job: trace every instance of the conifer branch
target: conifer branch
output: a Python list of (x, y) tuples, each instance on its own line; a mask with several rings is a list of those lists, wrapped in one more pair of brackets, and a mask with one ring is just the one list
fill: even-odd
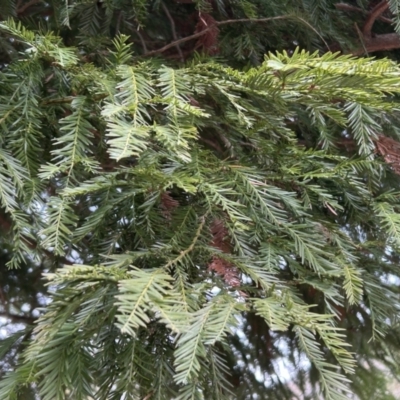
[[(226, 59), (198, 57), (179, 69), (138, 55), (141, 45), (130, 40), (132, 17), (119, 25), (118, 5), (112, 0), (109, 14), (92, 2), (68, 1), (71, 30), (61, 29), (61, 36), (33, 31), (14, 21), (1, 23), (0, 28), (20, 41), (5, 40), (15, 51), (16, 61), (2, 67), (0, 91), (0, 117), (3, 141), (0, 151), (0, 242), (4, 244), (0, 260), (5, 263), (15, 253), (16, 270), (1, 274), (4, 280), (0, 298), (14, 322), (23, 322), (26, 301), (35, 309), (44, 295), (47, 302), (25, 350), (18, 351), (18, 337), (0, 341), (0, 354), (18, 354), (19, 365), (0, 381), (0, 399), (10, 399), (24, 385), (32, 385), (33, 397), (54, 400), (73, 398), (147, 397), (224, 399), (229, 397), (229, 371), (237, 366), (245, 384), (242, 398), (257, 393), (252, 366), (259, 364), (261, 374), (284, 357), (292, 364), (308, 355), (321, 374), (317, 382), (309, 380), (311, 368), (290, 380), (310, 389), (325, 388), (324, 398), (341, 400), (351, 385), (342, 374), (353, 372), (353, 359), (346, 349), (356, 338), (370, 361), (378, 355), (364, 337), (399, 332), (400, 327), (392, 323), (399, 312), (398, 284), (387, 276), (398, 276), (398, 251), (400, 247), (400, 195), (396, 190), (400, 168), (399, 121), (396, 99), (400, 94), (400, 68), (393, 60), (360, 58), (319, 52), (323, 37), (315, 44), (317, 31), (306, 21), (298, 41), (311, 43), (310, 49), (265, 53), (275, 34), (268, 21), (296, 16), (236, 20), (237, 10), (228, 10), (233, 19), (217, 22), (206, 13), (197, 29), (211, 29), (197, 44), (206, 50), (220, 48)], [(188, 15), (187, 10), (173, 6), (167, 10), (175, 24), (171, 49), (176, 57), (176, 42), (194, 28), (181, 18)], [(161, 8), (163, 26), (143, 25), (142, 37), (164, 40), (172, 24)], [(257, 26), (260, 36), (249, 36), (249, 29), (226, 29), (227, 37), (218, 42), (216, 26), (240, 23), (266, 22)], [(47, 275), (49, 285), (35, 285), (45, 269), (61, 261), (58, 254), (86, 265), (63, 266)], [(260, 384), (262, 399), (276, 388), (279, 399), (293, 398), (290, 386), (272, 387)], [(134, 10), (137, 23), (154, 12), (139, 2)], [(108, 50), (110, 39), (96, 34), (117, 28), (121, 33), (112, 40), (113, 50)], [(293, 337), (293, 329), (300, 341), (286, 340), (288, 350), (283, 356), (276, 341)], [(327, 19), (313, 13), (312, 18), (322, 33)], [(295, 31), (278, 40), (292, 49)], [(300, 13), (315, 1), (296, 2)], [(251, 69), (247, 62), (251, 56), (260, 57)], [(31, 9), (53, 11), (51, 4)], [(57, 26), (52, 14), (48, 20), (50, 29)], [(341, 23), (329, 25), (331, 35)], [(327, 6), (328, 16), (340, 14)], [(113, 161), (112, 171), (101, 170)], [(194, 50), (182, 45), (182, 54)]]

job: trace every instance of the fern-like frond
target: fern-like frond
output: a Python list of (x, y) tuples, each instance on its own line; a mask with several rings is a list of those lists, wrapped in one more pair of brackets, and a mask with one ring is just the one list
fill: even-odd
[(168, 294), (172, 291), (171, 282), (172, 278), (160, 270), (150, 271), (135, 270), (128, 273), (132, 279), (125, 280), (120, 283), (120, 294), (117, 298), (117, 302), (118, 312), (117, 316), (118, 326), (122, 332), (126, 332), (133, 336), (139, 327), (148, 325), (153, 317), (166, 324), (172, 331), (179, 333), (183, 331), (187, 323), (188, 316), (185, 314), (184, 305), (179, 295), (175, 295)]
[(199, 374), (202, 360), (207, 356), (207, 346), (212, 345), (224, 338), (238, 322), (235, 318), (239, 310), (244, 308), (229, 296), (216, 296), (209, 304), (195, 312), (192, 317), (188, 330), (179, 339), (177, 343), (177, 349), (175, 352), (175, 364), (176, 372), (175, 379), (177, 383), (185, 384), (193, 380)]

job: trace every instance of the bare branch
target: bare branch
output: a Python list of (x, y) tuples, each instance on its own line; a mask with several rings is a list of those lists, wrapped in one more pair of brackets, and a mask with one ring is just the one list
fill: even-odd
[(362, 30), (363, 34), (366, 38), (371, 38), (372, 35), (371, 30), (372, 32), (372, 27), (377, 18), (384, 12), (388, 9), (389, 5), (387, 1), (388, 0), (383, 0), (375, 6), (369, 13)]
[(368, 12), (366, 11), (361, 8), (345, 3), (337, 3), (333, 5), (335, 6), (334, 7), (339, 10), (353, 12), (359, 12), (365, 14)]
[(357, 24), (358, 23), (354, 23), (355, 28), (357, 32), (358, 36), (362, 46), (363, 50), (362, 54), (369, 56), (369, 53), (367, 48), (366, 47), (365, 42), (369, 39), (367, 38), (366, 38), (360, 30)]
[(387, 0), (382, 0), (370, 11), (368, 13), (363, 9), (344, 3), (338, 3), (334, 5), (338, 10), (359, 12), (360, 13), (368, 15), (361, 32), (356, 24), (356, 28), (362, 44), (359, 48), (350, 52), (348, 52), (356, 56), (360, 56), (379, 51), (386, 51), (400, 48), (400, 37), (397, 33), (383, 34), (372, 36), (372, 29), (374, 22), (378, 19), (386, 23), (392, 23), (392, 19), (381, 16), (389, 7)]
[[(336, 9), (341, 11), (356, 12), (364, 15), (369, 13), (365, 10), (361, 8), (345, 3), (337, 3), (334, 5)], [(383, 22), (390, 24), (392, 23), (392, 19), (379, 15), (377, 19)]]
[(364, 46), (350, 52), (352, 55), (359, 56), (364, 55), (367, 50), (367, 53), (371, 53), (379, 51), (385, 51), (392, 50), (400, 48), (400, 36), (396, 33), (391, 33), (389, 34), (381, 34), (376, 36), (369, 39), (365, 37)]
[(123, 14), (122, 10), (120, 11), (119, 11), (117, 20), (116, 29), (116, 34), (120, 34), (120, 28), (121, 22), (123, 18)]
[(21, 14), (22, 13), (30, 7), (37, 4), (42, 2), (44, 0), (30, 0), (19, 8), (17, 10), (17, 14)]
[[(161, 2), (161, 3), (163, 10), (170, 22), (172, 35), (175, 43), (178, 40), (176, 32), (175, 23), (169, 11), (164, 2)], [(179, 44), (176, 44), (176, 48), (180, 57), (180, 61), (183, 62), (184, 60), (183, 54)]]
[(210, 30), (215, 28), (215, 26), (219, 26), (238, 23), (261, 23), (289, 19), (295, 19), (299, 20), (305, 24), (317, 34), (322, 40), (329, 50), (329, 46), (318, 31), (314, 28), (306, 21), (300, 17), (289, 15), (284, 16), (280, 16), (264, 18), (256, 19), (249, 18), (233, 19), (221, 21), (217, 21), (213, 24), (201, 31), (192, 35), (179, 39), (168, 44), (159, 49), (154, 50), (147, 53), (146, 55), (150, 56), (162, 53), (171, 48), (186, 42), (200, 37), (206, 33)]
[(136, 30), (136, 34), (137, 34), (139, 38), (143, 49), (144, 55), (147, 55), (148, 54), (148, 50), (146, 44), (142, 35), (143, 34), (141, 34), (139, 29)]
[(218, 152), (216, 153), (223, 153), (224, 151), (220, 145), (220, 144), (215, 141), (208, 138), (205, 138), (201, 136), (200, 135), (199, 140), (205, 143), (212, 148)]
[[(41, 102), (41, 106), (53, 105), (62, 104), (67, 104), (72, 102), (75, 98), (75, 96), (69, 96), (62, 98), (58, 98), (45, 100)], [(94, 101), (100, 101), (104, 99), (109, 95), (107, 94), (99, 94), (94, 96), (93, 97)]]
[(18, 323), (33, 324), (35, 320), (35, 318), (27, 316), (13, 314), (8, 312), (3, 311), (5, 312), (0, 312), (0, 317), (2, 317), (10, 320), (14, 323)]
[(183, 38), (170, 43), (166, 45), (159, 49), (154, 50), (147, 53), (146, 56), (150, 56), (162, 53), (169, 49), (178, 45), (197, 38), (205, 34), (210, 28), (208, 28), (200, 32)]

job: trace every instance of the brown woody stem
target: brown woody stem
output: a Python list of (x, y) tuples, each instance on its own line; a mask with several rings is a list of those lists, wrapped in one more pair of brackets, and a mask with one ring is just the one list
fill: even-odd
[(388, 9), (389, 5), (387, 1), (388, 0), (383, 0), (375, 6), (368, 14), (368, 16), (364, 24), (362, 31), (365, 38), (371, 38), (372, 35), (371, 30), (372, 32), (372, 27), (377, 18), (384, 12)]

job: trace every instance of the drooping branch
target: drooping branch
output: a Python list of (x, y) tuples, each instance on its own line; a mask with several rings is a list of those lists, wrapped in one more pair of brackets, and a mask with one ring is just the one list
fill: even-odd
[[(21, 236), (21, 240), (22, 240), (28, 249), (35, 250), (39, 249), (47, 258), (51, 259), (55, 259), (55, 254), (50, 251), (40, 247), (37, 242), (32, 239), (25, 236)], [(6, 234), (12, 230), (12, 221), (8, 218), (6, 214), (0, 211), (0, 228), (3, 234)], [(65, 258), (58, 258), (61, 263), (69, 265), (73, 265), (74, 263)], [(1, 292), (0, 294), (0, 301), (1, 299)]]

